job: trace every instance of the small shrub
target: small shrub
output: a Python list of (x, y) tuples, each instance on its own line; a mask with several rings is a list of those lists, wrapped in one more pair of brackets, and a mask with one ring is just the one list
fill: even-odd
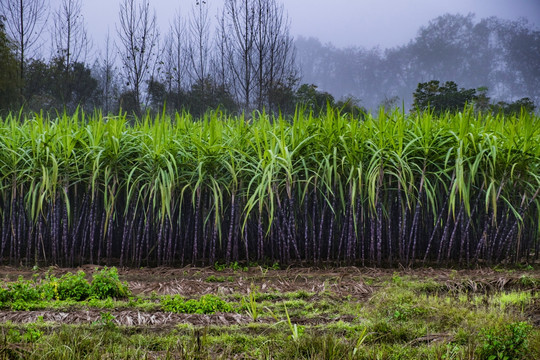
[(394, 272), (392, 278), (392, 283), (393, 283), (399, 286), (402, 286), (404, 282), (401, 276), (396, 272)]
[(215, 262), (214, 267), (215, 270), (219, 272), (224, 271), (227, 267), (227, 265), (225, 264), (220, 264), (217, 262)]
[(43, 332), (37, 328), (35, 324), (30, 324), (26, 326), (26, 331), (23, 336), (24, 341), (28, 343), (34, 343), (38, 341), (42, 336)]
[(398, 321), (405, 321), (416, 316), (421, 315), (427, 313), (426, 309), (419, 307), (407, 304), (397, 304), (392, 310), (391, 314), (392, 318)]
[(31, 302), (36, 301), (40, 299), (40, 295), (39, 291), (36, 287), (34, 282), (25, 280), (21, 277), (19, 277), (18, 281), (8, 284), (9, 300), (16, 302)]
[(536, 286), (540, 281), (533, 277), (525, 274), (520, 277), (519, 281), (522, 286), (527, 288)]
[(9, 302), (10, 300), (10, 294), (8, 290), (2, 287), (0, 287), (0, 307), (3, 307), (5, 303)]
[(22, 340), (22, 336), (20, 331), (16, 329), (12, 328), (9, 328), (7, 332), (4, 336), (5, 342), (10, 343), (20, 343)]
[(496, 360), (525, 359), (529, 355), (528, 341), (528, 336), (533, 327), (525, 322), (518, 322), (506, 325), (503, 329), (497, 328), (484, 329), (481, 333), (482, 342), (478, 352), (479, 359)]
[(59, 279), (57, 291), (59, 300), (66, 300), (71, 299), (77, 301), (81, 301), (87, 299), (90, 295), (90, 285), (85, 278), (86, 274), (82, 271), (78, 271), (76, 274), (68, 273), (63, 276)]
[(231, 276), (226, 277), (224, 276), (220, 276), (210, 275), (204, 280), (207, 282), (217, 282), (221, 283), (226, 282), (233, 282), (234, 280), (235, 279)]
[(90, 287), (90, 295), (99, 299), (105, 299), (109, 297), (114, 298), (124, 298), (129, 296), (129, 290), (127, 284), (120, 281), (116, 267), (108, 268), (106, 267), (99, 272), (93, 274), (93, 278)]
[(59, 283), (59, 279), (53, 276), (47, 275), (45, 281), (41, 284), (40, 289), (40, 296), (42, 300), (48, 300), (59, 299), (58, 289)]
[(233, 272), (240, 271), (247, 271), (250, 269), (246, 266), (241, 266), (236, 260), (235, 262), (228, 264), (221, 264), (217, 262), (215, 262), (214, 267), (215, 270), (220, 272), (229, 269), (235, 271)]
[(106, 329), (113, 330), (116, 328), (116, 323), (115, 325), (114, 320), (117, 318), (109, 312), (104, 312), (100, 314), (100, 319), (94, 322), (93, 324), (96, 325), (100, 326)]

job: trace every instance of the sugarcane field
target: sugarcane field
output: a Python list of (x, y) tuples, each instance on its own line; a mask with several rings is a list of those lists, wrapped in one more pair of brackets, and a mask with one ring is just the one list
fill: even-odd
[(123, 116), (77, 113), (56, 118), (37, 115), (22, 121), (13, 114), (1, 120), (1, 248), (3, 284), (0, 293), (3, 339), (2, 355), (23, 358), (142, 358), (254, 358), (322, 358), (486, 358), (495, 351), (526, 358), (538, 350), (540, 316), (538, 254), (540, 125), (537, 115), (503, 116), (477, 115), (472, 110), (436, 117), (427, 113), (411, 115), (398, 110), (358, 119), (334, 110), (318, 117), (299, 111), (292, 122), (260, 112), (248, 119), (215, 112), (196, 122), (187, 114), (171, 117), (159, 115), (132, 122)]
[(437, 0), (321, 1), (299, 0), (0, 0), (0, 360), (159, 360), (540, 360), (540, 2), (524, 0), (472, 1)]

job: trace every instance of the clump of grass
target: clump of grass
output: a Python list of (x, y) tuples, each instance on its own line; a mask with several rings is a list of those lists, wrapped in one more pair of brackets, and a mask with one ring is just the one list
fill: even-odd
[(504, 310), (508, 306), (513, 306), (519, 309), (523, 310), (524, 307), (529, 304), (533, 301), (533, 296), (531, 292), (526, 292), (522, 291), (518, 292), (514, 291), (512, 292), (504, 292), (495, 297), (494, 302), (499, 304), (501, 309)]
[(242, 306), (250, 317), (251, 317), (253, 321), (256, 321), (260, 314), (259, 305), (257, 301), (258, 290), (252, 282), (251, 285), (250, 290), (247, 297), (242, 297), (241, 302)]
[(209, 275), (205, 280), (207, 282), (215, 282), (219, 283), (228, 282), (233, 282), (234, 280), (235, 279), (231, 276), (226, 276), (228, 277), (222, 276)]
[(163, 310), (176, 313), (201, 314), (213, 314), (217, 312), (232, 312), (234, 307), (215, 295), (208, 294), (202, 296), (199, 300), (193, 299), (186, 300), (183, 296), (177, 295), (172, 296), (168, 295), (161, 299), (161, 306)]

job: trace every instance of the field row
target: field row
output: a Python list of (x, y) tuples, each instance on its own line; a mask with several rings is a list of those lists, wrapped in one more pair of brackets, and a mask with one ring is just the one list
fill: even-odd
[(437, 117), (427, 114), (382, 113), (361, 120), (331, 110), (324, 116), (298, 113), (292, 122), (255, 113), (252, 118), (231, 118), (219, 113), (208, 114), (202, 121), (194, 121), (187, 113), (173, 118), (145, 118), (133, 124), (123, 117), (78, 114), (51, 119), (39, 115), (24, 120), (12, 115), (0, 121), (0, 259), (15, 264), (57, 264), (67, 266), (88, 263), (131, 265), (211, 265), (217, 261), (268, 264), (317, 263), (409, 265), (416, 262), (470, 264), (530, 261), (539, 255), (540, 181), (540, 122), (535, 115), (508, 116), (478, 115), (471, 111)]

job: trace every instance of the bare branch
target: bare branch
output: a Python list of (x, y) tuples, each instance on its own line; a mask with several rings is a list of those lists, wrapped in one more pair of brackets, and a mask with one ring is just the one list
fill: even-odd
[(157, 29), (155, 12), (151, 15), (148, 0), (138, 4), (133, 0), (123, 0), (120, 6), (119, 19), (119, 27), (117, 27), (117, 31), (120, 41), (119, 51), (121, 55), (121, 59), (126, 80), (126, 84), (134, 93), (137, 108), (137, 112), (141, 112), (141, 88), (148, 75), (151, 70), (155, 57), (154, 50), (157, 45), (159, 35)]
[(27, 57), (38, 49), (39, 42), (48, 16), (46, 0), (2, 0), (0, 3), (0, 9), (6, 18), (6, 30), (7, 34), (16, 45), (17, 57), (19, 62), (21, 79), (24, 79), (24, 65), (27, 60)]

